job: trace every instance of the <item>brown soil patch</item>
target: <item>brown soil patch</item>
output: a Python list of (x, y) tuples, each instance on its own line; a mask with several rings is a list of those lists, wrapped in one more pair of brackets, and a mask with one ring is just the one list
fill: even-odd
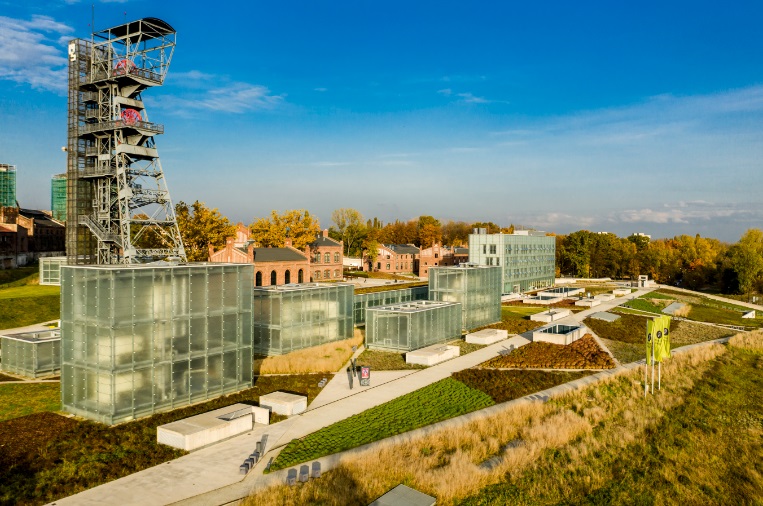
[(482, 368), (540, 368), (563, 369), (607, 369), (616, 367), (614, 362), (607, 352), (601, 349), (590, 333), (569, 345), (560, 345), (543, 342), (533, 342), (516, 349), (508, 355), (496, 357), (482, 364)]

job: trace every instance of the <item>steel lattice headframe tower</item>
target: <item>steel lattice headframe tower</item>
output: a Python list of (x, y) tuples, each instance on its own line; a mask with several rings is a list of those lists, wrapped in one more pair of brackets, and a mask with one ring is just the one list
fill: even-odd
[(185, 261), (186, 256), (153, 136), (163, 133), (163, 126), (149, 121), (141, 93), (150, 87), (162, 85), (174, 51), (176, 32), (169, 24), (156, 18), (145, 18), (95, 33), (91, 40), (75, 39), (69, 43), (67, 202), (67, 255), (69, 264), (101, 264), (138, 263), (172, 257)]

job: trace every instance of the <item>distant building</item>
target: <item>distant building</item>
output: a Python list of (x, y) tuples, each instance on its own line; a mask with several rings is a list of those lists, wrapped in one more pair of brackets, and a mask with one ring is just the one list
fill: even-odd
[(433, 246), (420, 250), (418, 266), (418, 273), (419, 277), (428, 277), (430, 268), (434, 267), (451, 266), (461, 263), (457, 261), (454, 249), (443, 246), (439, 243), (435, 243)]
[(326, 228), (313, 242), (308, 245), (309, 257), (311, 265), (313, 281), (339, 280), (343, 279), (343, 242), (334, 240), (328, 236), (328, 231)]
[(11, 207), (16, 206), (17, 197), (16, 196), (16, 168), (14, 165), (0, 164), (0, 207)]
[(60, 222), (65, 222), (66, 220), (67, 183), (66, 174), (53, 175), (51, 182), (51, 212), (54, 219)]
[(13, 268), (22, 266), (40, 257), (57, 256), (63, 255), (65, 251), (65, 226), (61, 223), (54, 220), (48, 212), (25, 209), (12, 206), (10, 207), (0, 207), (0, 264), (5, 268)]
[(394, 274), (407, 273), (413, 273), (418, 271), (418, 264), (420, 249), (410, 244), (381, 244), (378, 248), (378, 254), (375, 259), (364, 258), (365, 262), (364, 267), (367, 269), (370, 263), (372, 271)]
[(501, 266), (503, 270), (503, 293), (519, 293), (534, 289), (550, 287), (554, 285), (555, 275), (555, 238), (547, 236), (543, 232), (527, 231), (517, 231), (512, 234), (487, 234), (484, 229), (475, 229), (474, 233), (469, 235), (469, 261), (480, 265)]
[(28, 257), (28, 239), (26, 229), (15, 224), (0, 223), (0, 269), (8, 269), (26, 265)]

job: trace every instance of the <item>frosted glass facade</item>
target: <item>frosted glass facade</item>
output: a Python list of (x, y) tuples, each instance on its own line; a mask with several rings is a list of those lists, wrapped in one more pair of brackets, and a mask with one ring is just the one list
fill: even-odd
[(366, 313), (367, 317), (365, 343), (367, 348), (405, 352), (414, 350), (435, 344), (451, 341), (461, 337), (462, 315), (462, 309), (459, 303), (424, 301), (417, 301), (387, 306), (368, 308)]
[(29, 332), (2, 336), (0, 343), (2, 351), (2, 360), (0, 364), (0, 370), (11, 373), (31, 378), (37, 378), (59, 374), (61, 367), (61, 344), (60, 331), (56, 329), (37, 332)]
[(427, 300), (429, 297), (429, 286), (420, 286), (411, 288), (368, 293), (354, 295), (354, 317), (356, 326), (364, 325), (366, 321), (366, 308), (387, 305), (420, 300)]
[(502, 293), (519, 293), (534, 289), (545, 288), (553, 286), (555, 281), (555, 253), (556, 239), (541, 232), (528, 232), (511, 234), (469, 234), (469, 261), (480, 265), (495, 266), (501, 267), (503, 271), (503, 284)]
[(462, 305), (462, 326), (464, 330), (469, 330), (499, 322), (501, 318), (501, 306), (502, 272), (500, 267), (462, 266), (448, 267), (432, 267), (429, 271), (429, 299), (434, 301), (457, 302)]
[(251, 285), (254, 267), (250, 264), (162, 264), (96, 266), (62, 266), (61, 302), (62, 356), (61, 387), (65, 411), (109, 424), (120, 422), (184, 406), (250, 387), (252, 383), (252, 308)]
[(316, 283), (306, 283), (258, 287), (254, 287), (253, 324), (253, 345), (254, 353), (264, 355), (278, 355), (334, 341), (351, 338), (354, 332), (353, 317), (353, 285), (345, 283), (320, 284)]
[(66, 265), (67, 260), (66, 257), (41, 257), (39, 260), (40, 285), (60, 285), (60, 269), (62, 265)]

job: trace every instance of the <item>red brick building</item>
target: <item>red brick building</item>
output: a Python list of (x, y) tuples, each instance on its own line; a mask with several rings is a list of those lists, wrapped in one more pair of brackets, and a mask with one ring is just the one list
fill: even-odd
[(22, 266), (40, 257), (53, 256), (63, 256), (65, 252), (65, 227), (62, 223), (52, 219), (50, 213), (43, 211), (32, 210), (15, 207), (0, 207), (0, 267), (5, 268), (13, 268)]
[(413, 273), (418, 272), (419, 248), (409, 244), (395, 244), (385, 245), (383, 244), (378, 246), (378, 254), (376, 258), (372, 260), (364, 256), (364, 269), (368, 270), (369, 264), (371, 264), (371, 270), (375, 272), (382, 272), (395, 274), (404, 273)]
[(343, 242), (334, 240), (328, 236), (328, 230), (324, 229), (317, 239), (308, 245), (308, 249), (311, 266), (312, 281), (338, 280), (343, 279)]
[(209, 261), (220, 263), (254, 263), (254, 286), (266, 286), (305, 282), (309, 281), (310, 265), (306, 254), (292, 247), (290, 239), (287, 239), (285, 247), (279, 248), (269, 248), (255, 247), (253, 243), (246, 244), (242, 247), (235, 247), (236, 238), (228, 238), (224, 248), (215, 252), (214, 248), (210, 246), (210, 252)]

